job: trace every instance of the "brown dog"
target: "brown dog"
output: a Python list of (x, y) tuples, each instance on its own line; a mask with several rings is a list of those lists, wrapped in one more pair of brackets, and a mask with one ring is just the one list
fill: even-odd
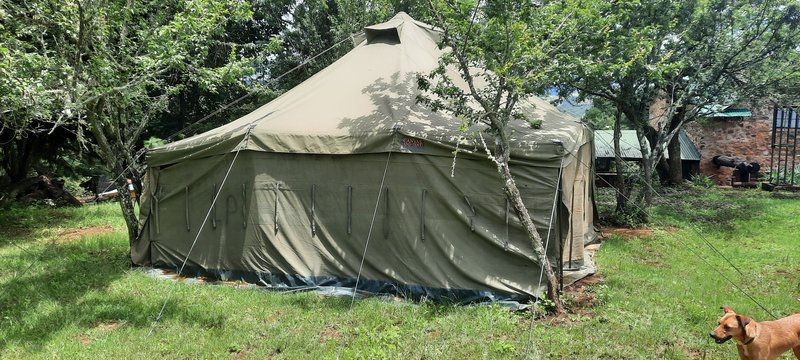
[(800, 314), (793, 315), (774, 321), (757, 322), (745, 315), (736, 314), (728, 305), (722, 307), (725, 313), (719, 321), (717, 327), (709, 334), (717, 343), (721, 344), (731, 339), (735, 340), (737, 344), (737, 349), (741, 359), (746, 360), (769, 360), (774, 359), (790, 349), (793, 349), (795, 356), (800, 360)]

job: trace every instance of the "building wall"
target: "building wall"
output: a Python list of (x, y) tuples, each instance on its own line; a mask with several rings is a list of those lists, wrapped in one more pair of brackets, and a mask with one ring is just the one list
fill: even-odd
[[(713, 157), (720, 155), (737, 157), (745, 160), (758, 162), (761, 166), (762, 177), (769, 174), (770, 168), (773, 114), (774, 108), (771, 104), (763, 104), (759, 106), (749, 103), (742, 103), (740, 107), (750, 109), (753, 117), (725, 118), (716, 118), (693, 122), (685, 126), (685, 130), (689, 138), (694, 142), (701, 154), (701, 160), (699, 166), (700, 173), (714, 178), (715, 182), (720, 185), (729, 185), (733, 168), (718, 167), (712, 163)], [(654, 127), (664, 116), (667, 104), (662, 98), (650, 107), (650, 121)], [(800, 145), (794, 162), (800, 167)], [(797, 140), (800, 144), (800, 132)]]
[(753, 116), (744, 118), (716, 118), (691, 123), (685, 127), (688, 135), (696, 145), (702, 156), (700, 163), (700, 172), (705, 175), (712, 176), (717, 183), (722, 185), (730, 183), (730, 179), (733, 169), (725, 167), (718, 167), (712, 163), (713, 157), (719, 155), (732, 156), (759, 163), (762, 167), (762, 172), (767, 172), (770, 164), (770, 150), (772, 131), (772, 109), (767, 107), (752, 109)]

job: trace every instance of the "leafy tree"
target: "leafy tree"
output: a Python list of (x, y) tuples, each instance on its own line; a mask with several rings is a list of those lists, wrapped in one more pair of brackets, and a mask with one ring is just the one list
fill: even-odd
[(592, 107), (585, 113), (582, 121), (589, 123), (594, 129), (603, 130), (613, 129), (613, 145), (615, 157), (614, 160), (614, 165), (616, 173), (616, 205), (615, 212), (619, 218), (637, 218), (641, 215), (629, 208), (627, 199), (630, 197), (630, 185), (625, 173), (626, 163), (621, 156), (621, 137), (623, 129), (629, 129), (630, 125), (623, 114), (619, 111), (615, 105), (606, 98), (599, 97), (593, 99)]
[[(555, 304), (556, 312), (563, 313), (564, 309), (558, 294), (558, 282), (538, 232), (523, 201), (509, 166), (511, 155), (510, 124), (515, 121), (530, 121), (536, 127), (535, 119), (527, 119), (521, 108), (521, 101), (532, 95), (544, 93), (546, 88), (543, 75), (550, 71), (552, 54), (565, 42), (569, 27), (559, 5), (509, 1), (493, 1), (485, 3), (481, 1), (431, 1), (431, 6), (438, 26), (444, 30), (442, 45), (448, 47), (437, 68), (428, 76), (420, 77), (419, 88), (425, 92), (420, 100), (436, 111), (447, 111), (463, 119), (465, 127), (477, 124), (486, 128), (478, 135), (483, 142), (484, 133), (494, 147), (493, 152), (484, 144), (489, 159), (495, 164), (503, 182), (503, 190), (528, 235), (537, 258), (543, 263), (549, 299)], [(464, 82), (466, 87), (458, 86), (455, 81)]]
[[(614, 1), (585, 1), (577, 3), (576, 19), (581, 25), (574, 34), (573, 46), (555, 56), (559, 70), (556, 82), (565, 96), (577, 89), (582, 96), (607, 99), (630, 121), (638, 136), (643, 157), (642, 163), (643, 197), (646, 204), (651, 204), (654, 168), (662, 159), (666, 145), (670, 143), (684, 124), (697, 118), (713, 105), (730, 102), (750, 95), (763, 93), (767, 86), (797, 70), (797, 64), (787, 60), (797, 49), (797, 5), (792, 1), (733, 2), (722, 0), (702, 1), (638, 0)], [(655, 103), (662, 104), (657, 112), (651, 112)], [(644, 145), (644, 138), (649, 140), (650, 148)], [(679, 163), (672, 168), (679, 169)]]
[(616, 109), (612, 103), (603, 98), (597, 98), (592, 101), (592, 105), (586, 112), (582, 118), (582, 121), (587, 123), (597, 130), (608, 130), (613, 128), (615, 124)]
[[(137, 182), (140, 177), (138, 150), (141, 146), (141, 136), (154, 116), (164, 111), (172, 98), (184, 88), (181, 78), (189, 78), (204, 89), (211, 90), (227, 85), (248, 86), (243, 80), (253, 73), (252, 60), (236, 51), (235, 44), (227, 44), (228, 52), (224, 58), (211, 61), (221, 48), (218, 40), (229, 23), (249, 20), (252, 14), (247, 2), (201, 1), (144, 1), (98, 0), (43, 1), (3, 4), (4, 27), (1, 50), (4, 55), (2, 62), (4, 107), (2, 111), (4, 126), (16, 134), (40, 133), (45, 129), (67, 129), (83, 147), (97, 155), (110, 173), (122, 174), (115, 182), (121, 194), (125, 194), (126, 177)], [(136, 236), (139, 225), (129, 196), (119, 196), (131, 239)]]
[[(664, 113), (651, 122), (656, 134), (653, 154), (657, 163), (662, 159), (665, 147), (672, 154), (680, 154), (680, 143), (676, 135), (683, 125), (707, 114), (716, 106), (749, 101), (778, 100), (783, 94), (775, 91), (788, 84), (799, 86), (798, 79), (798, 47), (800, 43), (800, 12), (796, 1), (729, 2), (721, 0), (698, 4), (689, 20), (675, 30), (676, 37), (667, 44), (665, 52), (677, 65), (670, 68), (661, 87), (663, 106), (655, 111)], [(666, 180), (672, 183), (682, 183), (682, 176), (680, 158), (676, 156), (669, 158)]]
[[(291, 0), (252, 0), (250, 4), (252, 16), (244, 20), (227, 22), (223, 31), (213, 37), (210, 49), (204, 62), (207, 67), (222, 67), (229, 61), (232, 53), (243, 59), (251, 59), (254, 69), (253, 74), (242, 82), (220, 82), (211, 87), (204, 83), (206, 79), (197, 77), (190, 73), (178, 73), (170, 79), (171, 86), (176, 86), (176, 93), (169, 99), (164, 111), (155, 114), (146, 131), (145, 137), (151, 136), (163, 139), (176, 140), (218, 127), (232, 119), (242, 116), (276, 97), (279, 93), (279, 85), (269, 81), (270, 72), (262, 67), (283, 48), (281, 34), (292, 23), (285, 19), (295, 1)], [(205, 119), (200, 123), (194, 123), (200, 119)]]
[[(350, 0), (311, 0), (297, 3), (287, 17), (288, 26), (281, 32), (282, 49), (274, 59), (266, 59), (264, 63), (265, 74), (282, 74), (290, 70), (295, 69), (276, 85), (282, 90), (290, 89), (335, 61), (353, 48), (352, 35), (362, 32), (363, 27), (386, 21), (400, 11), (406, 11), (416, 18), (424, 20), (429, 12), (426, 2), (415, 0), (382, 0), (372, 1)], [(314, 59), (300, 68), (296, 66), (313, 58)], [(329, 52), (316, 56), (332, 46)]]

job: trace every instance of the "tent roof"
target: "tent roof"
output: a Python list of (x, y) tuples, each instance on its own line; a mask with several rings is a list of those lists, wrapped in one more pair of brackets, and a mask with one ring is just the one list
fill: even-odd
[[(451, 115), (433, 112), (416, 102), (418, 74), (427, 74), (436, 66), (442, 52), (438, 45), (440, 34), (429, 25), (418, 22), (401, 12), (389, 21), (366, 28), (364, 40), (340, 59), (289, 91), (245, 116), (212, 130), (151, 150), (148, 155), (149, 166), (155, 166), (230, 152), (240, 148), (258, 151), (296, 153), (337, 154), (369, 153), (390, 151), (450, 153), (458, 142), (465, 148), (476, 141), (460, 131), (460, 121)], [(518, 160), (551, 160), (561, 157), (561, 147), (572, 152), (591, 138), (591, 132), (574, 118), (541, 99), (534, 97), (527, 100), (524, 106), (529, 118), (542, 120), (542, 128), (534, 130), (523, 120), (514, 120), (512, 137), (513, 157)], [(397, 141), (398, 136), (420, 139), (424, 142)], [(470, 130), (482, 130), (477, 125)]]

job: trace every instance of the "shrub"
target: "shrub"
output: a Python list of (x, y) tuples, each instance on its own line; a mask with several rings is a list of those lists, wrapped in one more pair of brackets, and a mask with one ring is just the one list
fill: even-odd
[(701, 174), (697, 174), (692, 176), (691, 181), (692, 185), (696, 187), (707, 188), (711, 188), (715, 186), (715, 183), (712, 176), (708, 176)]

